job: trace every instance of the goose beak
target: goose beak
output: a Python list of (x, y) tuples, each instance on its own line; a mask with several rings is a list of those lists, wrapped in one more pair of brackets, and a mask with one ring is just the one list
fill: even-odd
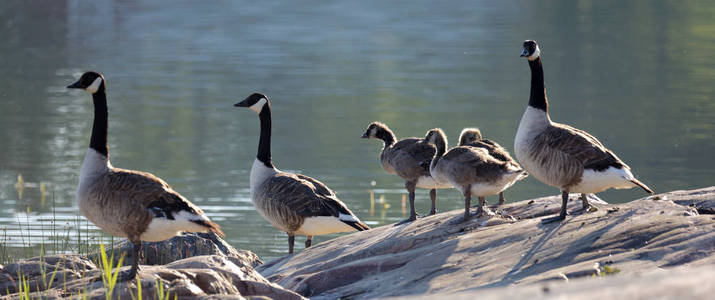
[(529, 52), (527, 48), (524, 48), (520, 56), (521, 57), (525, 57), (529, 55)]
[(80, 81), (78, 81), (72, 84), (67, 86), (67, 88), (72, 89), (82, 89), (81, 84), (80, 86)]
[(234, 107), (247, 107), (249, 106), (246, 100), (244, 100), (238, 103), (234, 104)]
[(369, 137), (367, 133), (368, 132), (364, 133), (363, 133), (361, 137), (362, 138), (369, 138)]

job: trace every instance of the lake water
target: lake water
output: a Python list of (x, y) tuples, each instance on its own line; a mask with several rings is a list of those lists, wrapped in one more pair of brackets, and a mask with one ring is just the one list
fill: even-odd
[[(114, 166), (153, 172), (201, 207), (222, 226), (231, 245), (256, 252), (264, 259), (287, 253), (286, 235), (274, 229), (255, 212), (249, 196), (249, 171), (256, 152), (259, 126), (256, 114), (231, 106), (254, 91), (264, 91), (273, 102), (273, 158), (278, 168), (308, 174), (326, 183), (360, 218), (375, 227), (405, 219), (403, 180), (385, 173), (377, 162), (382, 143), (359, 138), (368, 123), (377, 119), (390, 125), (398, 137), (423, 136), (429, 128), (443, 127), (453, 144), (462, 127), (480, 126), (485, 136), (511, 149), (517, 126), (528, 100), (530, 73), (525, 59), (519, 57), (523, 40), (536, 39), (541, 45), (552, 119), (590, 131), (632, 167), (636, 176), (658, 192), (713, 185), (715, 177), (715, 5), (710, 1), (358, 1), (354, 2), (306, 1), (297, 3), (220, 1), (1, 1), (0, 6), (0, 198), (0, 226), (5, 229), (3, 242), (11, 248), (29, 243), (35, 246), (58, 236), (90, 243), (102, 236), (78, 216), (74, 195), (81, 162), (88, 145), (93, 111), (89, 94), (65, 89), (85, 70), (100, 70), (107, 78), (110, 119), (109, 149)], [(505, 192), (509, 201), (558, 194), (558, 190), (529, 177)], [(439, 190), (438, 209), (444, 211), (464, 207), (457, 191)], [(602, 192), (599, 196), (613, 204), (645, 196), (639, 189)], [(417, 190), (417, 211), (425, 214), (430, 209), (427, 190)], [(336, 235), (316, 238), (322, 242)], [(25, 184), (16, 185), (20, 174)]]

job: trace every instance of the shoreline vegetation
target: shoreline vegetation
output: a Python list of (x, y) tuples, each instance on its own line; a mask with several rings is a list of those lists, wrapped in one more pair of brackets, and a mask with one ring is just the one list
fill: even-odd
[[(412, 223), (397, 226), (390, 224), (367, 231), (345, 235), (265, 263), (250, 251), (235, 249), (213, 234), (185, 234), (163, 242), (145, 243), (143, 253), (146, 263), (135, 281), (117, 282), (116, 274), (133, 262), (130, 242), (117, 239), (91, 245), (67, 243), (67, 232), (47, 227), (53, 238), (39, 248), (39, 256), (11, 262), (5, 244), (2, 249), (4, 262), (0, 272), (0, 294), (22, 299), (46, 298), (51, 299), (179, 299), (210, 295), (231, 298), (262, 296), (279, 299), (383, 298), (421, 296), (460, 299), (469, 299), (480, 295), (492, 300), (521, 295), (588, 297), (594, 299), (598, 295), (621, 299), (645, 294), (676, 295), (693, 299), (705, 297), (715, 261), (715, 186), (702, 189), (664, 193), (619, 204), (597, 204), (598, 211), (589, 213), (578, 212), (579, 199), (573, 194), (569, 202), (570, 217), (562, 223), (540, 224), (540, 218), (558, 212), (561, 197), (553, 196), (520, 201), (496, 208), (497, 215), (459, 222), (463, 210), (456, 210), (418, 219)], [(58, 249), (71, 253), (46, 255), (47, 251)], [(659, 280), (659, 288), (652, 288), (652, 280)]]
[[(4, 265), (12, 262), (37, 256), (45, 256), (55, 254), (89, 254), (99, 251), (101, 243), (112, 249), (119, 240), (110, 235), (105, 234), (82, 216), (77, 210), (71, 218), (57, 218), (54, 192), (48, 197), (52, 210), (48, 213), (34, 214), (29, 205), (26, 205), (24, 213), (15, 213), (17, 227), (9, 229), (6, 225), (0, 228), (0, 265)], [(42, 191), (44, 206), (46, 202), (46, 192)]]

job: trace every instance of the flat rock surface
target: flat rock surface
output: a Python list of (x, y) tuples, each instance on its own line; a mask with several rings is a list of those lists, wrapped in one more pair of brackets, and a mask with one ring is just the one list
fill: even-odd
[[(667, 272), (686, 273), (698, 280), (681, 280), (673, 277), (671, 284), (687, 284), (695, 291), (704, 284), (712, 292), (713, 280), (705, 281), (700, 276), (712, 277), (712, 268), (715, 264), (715, 215), (709, 214), (715, 202), (715, 186), (698, 190), (670, 192), (615, 205), (593, 202), (599, 211), (586, 213), (578, 211), (581, 205), (576, 194), (571, 195), (568, 218), (561, 223), (541, 224), (540, 217), (557, 213), (560, 203), (560, 196), (545, 197), (508, 204), (498, 209), (496, 215), (477, 217), (461, 223), (463, 211), (457, 210), (419, 219), (412, 223), (398, 226), (390, 225), (337, 238), (259, 266), (257, 270), (269, 280), (312, 299), (355, 298), (375, 298), (400, 296), (481, 297), (482, 291), (491, 293), (493, 299), (500, 299), (504, 295), (532, 295), (546, 284), (558, 285), (560, 290), (572, 290), (577, 282), (583, 282), (584, 288), (596, 286), (606, 290), (593, 295), (611, 295), (622, 289), (632, 290), (649, 289), (653, 284), (652, 280), (670, 280), (670, 276), (652, 272), (663, 269)], [(681, 293), (683, 297), (699, 298), (699, 293)], [(695, 274), (688, 273), (689, 267), (697, 270)], [(575, 292), (574, 297), (586, 294)]]
[[(715, 269), (711, 266), (703, 266), (699, 267), (680, 267), (652, 270), (648, 272), (615, 276), (601, 277), (597, 280), (578, 280), (557, 282), (552, 281), (508, 287), (496, 288), (489, 288), (451, 294), (440, 294), (438, 299), (465, 300), (479, 299), (484, 300), (497, 300), (528, 299), (532, 300), (545, 299), (577, 299), (586, 300), (621, 299), (625, 300), (640, 299), (712, 299), (715, 286)], [(389, 299), (434, 299), (433, 295), (427, 296), (405, 296)]]

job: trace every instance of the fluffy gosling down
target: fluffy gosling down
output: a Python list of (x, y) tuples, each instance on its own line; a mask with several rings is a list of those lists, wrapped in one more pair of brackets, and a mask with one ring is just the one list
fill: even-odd
[(593, 136), (585, 131), (551, 121), (548, 111), (548, 102), (546, 94), (540, 48), (534, 40), (528, 40), (523, 43), (522, 57), (526, 57), (531, 70), (531, 88), (529, 102), (518, 127), (514, 147), (516, 157), (528, 172), (541, 182), (562, 189), (562, 204), (560, 214), (556, 217), (544, 219), (544, 223), (565, 220), (569, 192), (581, 193), (581, 198), (584, 211), (588, 211), (591, 207), (586, 196), (590, 193), (597, 193), (611, 188), (624, 189), (638, 186), (648, 193), (653, 194), (652, 190), (633, 176), (629, 167), (612, 152)]
[[(511, 157), (506, 149), (497, 143), (491, 140), (483, 138), (481, 131), (477, 128), (464, 128), (459, 137), (459, 146), (469, 146), (483, 148), (487, 150), (491, 156), (502, 162), (509, 164), (517, 168), (521, 169), (518, 163)], [(502, 190), (499, 194), (499, 200), (498, 205), (504, 205), (505, 203), (504, 193)]]
[(182, 232), (213, 232), (223, 237), (220, 226), (210, 220), (201, 209), (174, 190), (166, 182), (150, 173), (116, 168), (110, 163), (107, 141), (108, 125), (108, 113), (105, 80), (101, 74), (94, 72), (85, 72), (79, 80), (66, 87), (72, 89), (83, 89), (92, 95), (95, 113), (89, 147), (81, 167), (77, 195), (78, 206), (81, 212), (87, 219), (107, 233), (119, 237), (127, 237), (133, 244), (133, 262), (130, 270), (119, 275), (120, 281), (134, 278), (138, 270), (142, 241), (160, 241), (168, 239)]
[(435, 146), (428, 144), (423, 138), (407, 138), (397, 141), (395, 135), (385, 124), (378, 122), (372, 122), (367, 128), (361, 138), (373, 138), (383, 140), (383, 148), (380, 155), (380, 162), (384, 170), (390, 174), (395, 174), (401, 177), (405, 182), (405, 187), (408, 191), (410, 208), (410, 217), (398, 224), (414, 221), (417, 217), (414, 204), (416, 187), (430, 189), (431, 207), (429, 215), (436, 215), (436, 189), (447, 188), (451, 188), (448, 182), (443, 183), (435, 181), (432, 177), (429, 170), (429, 166), (435, 152)]
[(527, 173), (512, 164), (502, 162), (491, 156), (487, 150), (483, 148), (468, 146), (458, 146), (446, 151), (447, 139), (443, 131), (437, 128), (429, 131), (425, 138), (429, 143), (435, 145), (436, 151), (430, 165), (430, 172), (435, 179), (441, 182), (448, 182), (463, 194), (465, 202), (464, 222), (470, 219), (471, 196), (476, 196), (480, 199), (477, 212), (478, 216), (487, 211), (485, 204), (485, 197), (489, 195), (495, 195), (511, 186), (517, 181), (527, 177)]
[(310, 247), (313, 236), (344, 232), (370, 230), (369, 226), (360, 221), (344, 203), (338, 199), (334, 192), (321, 182), (305, 175), (279, 171), (273, 164), (271, 156), (271, 106), (268, 97), (260, 93), (254, 93), (233, 106), (240, 107), (246, 107), (259, 115), (260, 123), (260, 132), (257, 156), (253, 163), (250, 175), (250, 190), (253, 203), (258, 212), (276, 228), (288, 234), (289, 253), (293, 253), (294, 245), (294, 238), (296, 234), (306, 236), (305, 248)]

